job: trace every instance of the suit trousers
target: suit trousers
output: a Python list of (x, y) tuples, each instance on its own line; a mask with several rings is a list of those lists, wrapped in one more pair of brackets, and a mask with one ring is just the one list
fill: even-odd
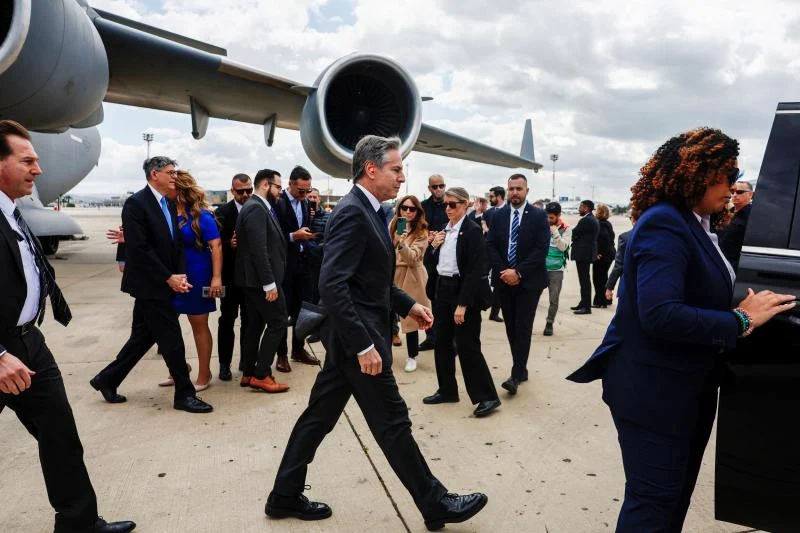
[(230, 366), (232, 362), (235, 337), (234, 327), (237, 316), (241, 315), (239, 340), (240, 347), (239, 370), (244, 370), (245, 341), (247, 324), (247, 315), (245, 305), (245, 298), (242, 290), (231, 282), (226, 284), (226, 296), (220, 300), (220, 313), (217, 338), (219, 363), (220, 367)]
[[(288, 314), (295, 321), (300, 310), (302, 301), (311, 301), (313, 288), (309, 268), (304, 262), (305, 260), (302, 256), (296, 263), (296, 269), (292, 270), (287, 268), (286, 277), (283, 282), (282, 286), (286, 302)], [(299, 339), (294, 333), (293, 327), (291, 346), (291, 352), (298, 352), (304, 350), (305, 339)], [(278, 354), (284, 356), (289, 353), (288, 346), (288, 330), (284, 334), (278, 349)]]
[(530, 352), (533, 324), (538, 303), (543, 290), (531, 290), (523, 288), (519, 285), (515, 286), (509, 286), (500, 281), (497, 289), (500, 297), (506, 332), (512, 356), (513, 362), (511, 377), (521, 381), (528, 378), (527, 364)]
[(190, 378), (186, 363), (185, 348), (177, 315), (169, 300), (157, 300), (135, 299), (132, 325), (130, 338), (122, 348), (115, 359), (97, 375), (98, 382), (117, 389), (129, 373), (153, 345), (157, 344), (160, 352), (166, 363), (175, 384), (174, 398), (179, 399), (195, 396), (195, 390)]
[(590, 308), (592, 301), (592, 289), (590, 275), (590, 271), (592, 263), (587, 261), (576, 261), (576, 265), (580, 287), (580, 301), (578, 306), (582, 308)]
[(662, 434), (615, 415), (612, 407), (612, 414), (618, 434), (626, 480), (624, 501), (619, 515), (616, 533), (636, 533), (645, 531), (655, 533), (680, 533), (682, 528), (699, 472), (704, 451), (708, 442), (716, 413), (717, 399), (717, 385), (706, 387), (700, 396), (697, 422), (693, 430), (680, 437)]
[(458, 355), (467, 392), (473, 405), (483, 401), (498, 399), (497, 392), (489, 369), (481, 349), (481, 311), (472, 305), (466, 308), (464, 324), (456, 325), (453, 318), (458, 302), (459, 285), (457, 280), (439, 276), (437, 284), (437, 292), (434, 307), (434, 321), (438, 326), (435, 349), (435, 362), (438, 384), (438, 392), (447, 397), (458, 397), (458, 388), (456, 380), (455, 360)]
[[(324, 437), (334, 428), (351, 396), (353, 396), (362, 412), (373, 435), (395, 473), (409, 492), (423, 516), (431, 516), (447, 490), (431, 472), (412, 435), (407, 406), (400, 394), (392, 370), (392, 359), (391, 352), (383, 358), (383, 372), (375, 377), (362, 373), (356, 355), (337, 361), (329, 354), (312, 388), (308, 405), (293, 428), (276, 477), (274, 493), (288, 497), (292, 497), (303, 492), (306, 481), (307, 469)], [(323, 328), (323, 339), (329, 338), (329, 332)]]
[(595, 294), (593, 302), (594, 305), (606, 305), (610, 303), (605, 297), (605, 291), (608, 279), (609, 270), (613, 262), (604, 259), (602, 260), (597, 260), (592, 263), (592, 278)]
[(547, 271), (548, 277), (548, 288), (549, 304), (546, 322), (550, 324), (554, 323), (555, 317), (557, 313), (559, 306), (560, 293), (563, 285), (564, 271), (562, 270)]
[(243, 357), (244, 366), (243, 370), (244, 376), (262, 379), (272, 374), (271, 367), (280, 343), (285, 337), (288, 324), (288, 319), (285, 299), (282, 290), (278, 291), (278, 298), (272, 302), (267, 301), (263, 290), (255, 288), (244, 288), (247, 310), (248, 320)]
[(97, 500), (83, 458), (83, 451), (72, 411), (65, 390), (61, 373), (40, 331), (35, 328), (27, 335), (7, 338), (6, 349), (35, 372), (31, 387), (19, 395), (0, 393), (0, 412), (6, 405), (13, 411), (27, 430), (38, 442), (39, 456), (49, 501), (55, 512), (55, 532), (88, 532), (97, 520)]

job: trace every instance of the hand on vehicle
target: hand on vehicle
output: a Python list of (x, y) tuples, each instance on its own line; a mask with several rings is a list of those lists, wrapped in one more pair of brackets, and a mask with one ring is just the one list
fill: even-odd
[(752, 322), (752, 327), (756, 328), (762, 325), (778, 314), (794, 308), (796, 304), (794, 295), (786, 294), (778, 294), (768, 290), (764, 290), (756, 293), (750, 288), (748, 288), (747, 297), (740, 302), (739, 306), (750, 315)]

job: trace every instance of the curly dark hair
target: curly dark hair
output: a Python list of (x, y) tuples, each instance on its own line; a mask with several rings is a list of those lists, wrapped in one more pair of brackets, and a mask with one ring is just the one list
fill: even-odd
[(693, 129), (671, 138), (663, 144), (640, 170), (640, 178), (632, 188), (631, 208), (642, 213), (660, 201), (668, 201), (683, 209), (690, 209), (701, 201), (708, 187), (719, 183), (721, 176), (734, 181), (739, 174), (735, 164), (739, 153), (739, 142), (717, 129), (704, 127)]

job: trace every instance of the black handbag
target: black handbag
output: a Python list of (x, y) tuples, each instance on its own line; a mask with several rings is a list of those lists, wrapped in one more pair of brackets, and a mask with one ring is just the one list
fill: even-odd
[(318, 330), (328, 317), (326, 308), (322, 306), (313, 304), (307, 301), (303, 301), (294, 325), (294, 332), (297, 337), (303, 339), (307, 337)]

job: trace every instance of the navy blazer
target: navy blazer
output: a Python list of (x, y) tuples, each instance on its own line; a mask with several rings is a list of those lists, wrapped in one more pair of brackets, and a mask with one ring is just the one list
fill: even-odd
[(298, 225), (297, 219), (292, 205), (290, 199), (290, 195), (288, 189), (284, 189), (273, 206), (277, 215), (287, 243), (288, 248), (287, 263), (287, 273), (290, 273), (296, 269), (301, 259), (300, 247), (303, 246), (305, 252), (310, 248), (310, 241), (297, 241), (291, 242), (288, 235), (304, 227), (308, 227), (310, 223), (310, 216), (308, 200), (302, 200), (302, 225)]
[(407, 316), (415, 301), (403, 291), (394, 285), (395, 251), (384, 220), (373, 208), (367, 196), (356, 186), (337, 203), (325, 230), (325, 248), (319, 281), (319, 292), (329, 317), (322, 330), (327, 355), (335, 365), (356, 357), (358, 352), (373, 344), (384, 360), (383, 372), (391, 372), (392, 309), (403, 318)]
[[(529, 290), (542, 290), (549, 285), (545, 261), (549, 249), (551, 234), (547, 216), (543, 210), (526, 203), (520, 222), (520, 227), (517, 245), (517, 264), (516, 269), (522, 277), (520, 287)], [(497, 287), (501, 284), (500, 277), (500, 272), (509, 268), (508, 259), (508, 252), (511, 218), (511, 208), (509, 203), (492, 214), (487, 237), (487, 251), (492, 269), (492, 286)]]
[(679, 436), (695, 431), (699, 395), (708, 386), (716, 387), (715, 370), (717, 355), (725, 348), (735, 348), (739, 331), (737, 318), (730, 310), (733, 289), (730, 275), (719, 253), (693, 213), (679, 209), (667, 202), (661, 202), (647, 210), (634, 227), (626, 248), (617, 310), (601, 344), (585, 364), (567, 378), (576, 382), (587, 382), (603, 378), (603, 397), (613, 414), (653, 430)]

